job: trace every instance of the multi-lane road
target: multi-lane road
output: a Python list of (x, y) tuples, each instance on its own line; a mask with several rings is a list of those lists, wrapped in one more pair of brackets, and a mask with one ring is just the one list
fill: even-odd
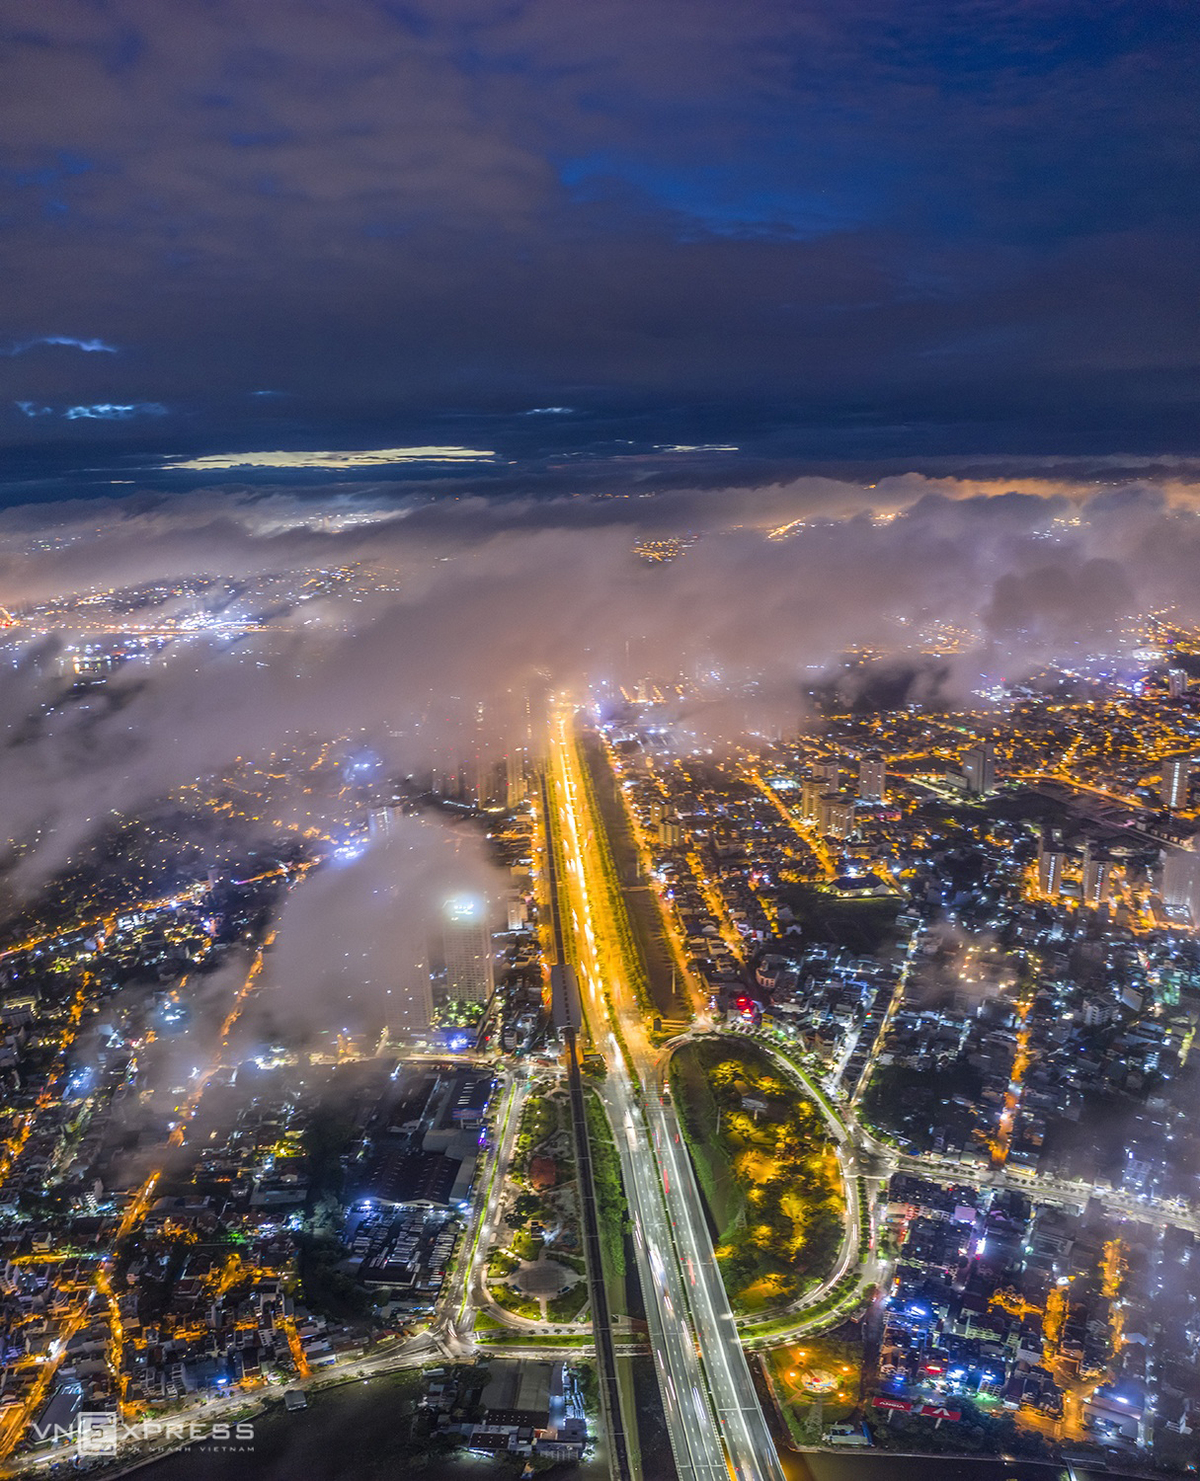
[(591, 1036), (609, 1066), (603, 1093), (620, 1150), (667, 1425), (681, 1481), (712, 1481), (733, 1476), (738, 1481), (782, 1481), (783, 1473), (739, 1337), (713, 1250), (699, 1190), (670, 1100), (662, 1092), (659, 1054), (647, 1040), (628, 953), (629, 929), (620, 895), (606, 872), (601, 820), (594, 818), (569, 709), (554, 716), (550, 744), (547, 824), (566, 864), (560, 876), (567, 951), (574, 959)]
[[(556, 964), (551, 975), (560, 974), (552, 1016), (563, 1039), (577, 1168), (582, 1230), (588, 1274), (589, 1293), (598, 1364), (602, 1410), (608, 1427), (613, 1471), (617, 1481), (632, 1481), (633, 1463), (622, 1403), (602, 1250), (593, 1163), (582, 1080), (579, 1035), (582, 1025), (574, 965), (569, 961), (563, 919), (563, 892), (560, 884), (558, 848), (548, 847), (546, 857), (546, 879)], [(550, 816), (549, 782), (542, 778), (543, 815)]]
[(697, 1344), (672, 1247), (671, 1232), (636, 1088), (617, 1037), (611, 1008), (626, 991), (618, 945), (611, 961), (603, 955), (602, 940), (614, 951), (594, 914), (584, 846), (595, 844), (590, 825), (581, 812), (582, 797), (571, 736), (564, 726), (554, 733), (546, 795), (547, 851), (561, 854), (563, 869), (551, 874), (560, 893), (557, 913), (562, 924), (564, 953), (576, 967), (593, 1044), (605, 1057), (608, 1070), (602, 1091), (620, 1155), (651, 1339), (659, 1376), (664, 1413), (680, 1481), (728, 1481), (728, 1468), (708, 1403)]
[(650, 1148), (650, 1134), (620, 1054), (613, 1054), (602, 1096), (614, 1126), (634, 1236), (634, 1244), (665, 1418), (680, 1481), (728, 1481), (729, 1469), (707, 1397), (705, 1378), (684, 1285), (684, 1275), (672, 1249), (672, 1232)]
[(1163, 1228), (1176, 1228), (1200, 1235), (1200, 1213), (1179, 1201), (1139, 1195), (1035, 1173), (1032, 1169), (969, 1166), (931, 1156), (893, 1155), (894, 1166), (900, 1170), (947, 1184), (959, 1184), (987, 1188), (1007, 1188), (1025, 1193), (1040, 1202), (1083, 1208), (1094, 1196), (1110, 1216)]
[[(714, 1255), (704, 1205), (668, 1091), (665, 1054), (650, 1043), (638, 997), (637, 966), (630, 948), (631, 932), (574, 730), (573, 713), (564, 706), (553, 718), (543, 805), (548, 850), (560, 867), (549, 871), (560, 927), (558, 953), (577, 970), (588, 1033), (608, 1070), (599, 1092), (615, 1134), (632, 1224), (635, 1251), (666, 1422), (680, 1481), (782, 1481), (782, 1470)], [(932, 1159), (909, 1159), (876, 1142), (858, 1125), (855, 1094), (835, 1107), (805, 1080), (837, 1140), (848, 1197), (846, 1238), (830, 1285), (846, 1273), (858, 1252), (858, 1177), (863, 1153), (885, 1174), (899, 1166), (940, 1178), (1017, 1186), (1025, 1182), (1011, 1171), (951, 1169)], [(1200, 1227), (1190, 1212), (1108, 1194), (1110, 1211), (1148, 1222)], [(1038, 1196), (1081, 1202), (1092, 1190), (1076, 1184), (1049, 1185), (1039, 1179)], [(495, 1203), (487, 1197), (476, 1230), (485, 1234)], [(504, 1166), (510, 1148), (498, 1147), (496, 1166)], [(781, 1066), (805, 1078), (784, 1054)], [(475, 1247), (468, 1268), (474, 1274), (480, 1259)], [(903, 977), (887, 1016), (902, 996)], [(631, 1464), (637, 1469), (636, 1447), (630, 1447)], [(510, 1134), (515, 1121), (501, 1118)]]

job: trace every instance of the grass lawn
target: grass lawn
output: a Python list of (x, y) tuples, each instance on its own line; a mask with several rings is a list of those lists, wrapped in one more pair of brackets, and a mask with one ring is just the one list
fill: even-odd
[(681, 1047), (671, 1061), (672, 1088), (698, 1175), (719, 1233), (715, 1251), (734, 1309), (747, 1314), (794, 1300), (830, 1270), (842, 1242), (844, 1207), (840, 1169), (820, 1111), (787, 1080), (780, 1077), (768, 1057), (752, 1043), (707, 1039)]
[(546, 1304), (547, 1321), (567, 1323), (579, 1319), (588, 1301), (588, 1290), (585, 1282), (576, 1285), (562, 1295), (549, 1299)]
[[(585, 1097), (587, 1132), (591, 1152), (600, 1236), (611, 1301), (623, 1287), (625, 1272), (624, 1231), (628, 1223), (628, 1212), (621, 1176), (620, 1163), (605, 1110), (597, 1095), (589, 1091)], [(619, 1303), (613, 1310), (623, 1310)]]
[(712, 1222), (719, 1236), (732, 1227), (741, 1216), (745, 1205), (745, 1198), (725, 1146), (718, 1136), (719, 1111), (704, 1067), (698, 1055), (681, 1050), (673, 1056), (670, 1066), (671, 1090), (688, 1139), (689, 1146)]
[(859, 1408), (862, 1361), (862, 1346), (854, 1327), (843, 1327), (832, 1333), (799, 1338), (793, 1343), (764, 1355), (773, 1385), (793, 1437), (800, 1443), (814, 1443), (833, 1424), (851, 1418)]
[(896, 941), (895, 919), (903, 907), (899, 899), (843, 900), (815, 885), (800, 883), (784, 886), (780, 891), (780, 899), (791, 909), (805, 940), (828, 942), (857, 954), (877, 954)]
[(539, 1302), (528, 1299), (517, 1292), (509, 1285), (500, 1285), (491, 1287), (491, 1298), (503, 1309), (516, 1315), (534, 1320), (541, 1320), (542, 1313)]
[(618, 792), (617, 783), (600, 742), (593, 734), (582, 739), (581, 751), (592, 785), (592, 789), (608, 841), (636, 945), (644, 967), (654, 1011), (670, 1018), (689, 1011), (686, 994), (679, 985), (658, 900), (652, 888), (638, 884), (638, 853), (629, 818)]

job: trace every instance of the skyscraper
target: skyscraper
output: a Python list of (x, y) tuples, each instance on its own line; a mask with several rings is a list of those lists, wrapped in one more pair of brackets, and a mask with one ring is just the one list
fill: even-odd
[(509, 808), (514, 808), (522, 802), (527, 794), (527, 786), (525, 770), (525, 747), (510, 743), (505, 756), (506, 788), (506, 801)]
[(987, 795), (993, 791), (995, 786), (995, 770), (994, 751), (991, 742), (983, 742), (964, 753), (962, 768), (968, 791), (979, 796)]
[(1084, 846), (1081, 880), (1081, 903), (1097, 908), (1108, 902), (1112, 864), (1110, 856), (1097, 846), (1093, 840), (1088, 839)]
[(414, 957), (400, 981), (402, 991), (394, 994), (395, 1004), (389, 1003), (389, 1021), (385, 1031), (389, 1041), (407, 1039), (428, 1033), (433, 1017), (432, 987), (428, 960), (419, 955)]
[(1044, 829), (1039, 840), (1038, 861), (1038, 875), (1039, 889), (1043, 895), (1053, 898), (1060, 893), (1062, 886), (1062, 875), (1065, 851), (1061, 836), (1055, 829)]
[(886, 773), (886, 765), (882, 757), (877, 753), (870, 753), (860, 758), (858, 770), (858, 795), (864, 802), (882, 803), (885, 799)]
[(1188, 688), (1188, 676), (1186, 670), (1180, 668), (1172, 667), (1168, 669), (1168, 692), (1170, 698), (1180, 698), (1186, 695)]
[(681, 823), (677, 817), (664, 817), (657, 825), (658, 841), (666, 848), (677, 848), (683, 845), (685, 839)]
[(394, 807), (385, 805), (371, 809), (368, 815), (368, 833), (371, 838), (375, 838), (388, 835), (395, 830), (397, 823), (398, 810)]
[(1162, 775), (1161, 794), (1163, 805), (1168, 809), (1174, 811), (1180, 810), (1187, 805), (1193, 758), (1190, 752), (1164, 758)]
[(1168, 905), (1187, 909), (1194, 923), (1200, 920), (1200, 853), (1177, 845), (1168, 845), (1164, 851), (1163, 860), (1162, 897)]
[(451, 1001), (486, 1003), (493, 992), (493, 963), (486, 901), (476, 896), (458, 896), (446, 902), (443, 911), (443, 942), (446, 967), (446, 1000)]

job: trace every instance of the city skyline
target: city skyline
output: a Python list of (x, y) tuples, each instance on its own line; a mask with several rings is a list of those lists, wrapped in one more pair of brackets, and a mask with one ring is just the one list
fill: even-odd
[(260, 1481), (576, 1474), (587, 1481), (842, 1481), (938, 1472), (947, 1481), (1187, 1477), (1200, 1465), (1200, 467), (1196, 423), (1198, 26), (1184, 0), (587, 0), (210, 0), (46, 0), (0, 27), (0, 925), (0, 1475), (38, 1481), (65, 1468)]

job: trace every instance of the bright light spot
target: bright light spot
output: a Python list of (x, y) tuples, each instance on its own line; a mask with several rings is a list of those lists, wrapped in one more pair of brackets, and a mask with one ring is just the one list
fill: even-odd
[(414, 462), (431, 462), (454, 463), (487, 461), (494, 458), (494, 452), (451, 446), (420, 446), (349, 451), (290, 451), (282, 450), (211, 455), (168, 463), (163, 466), (200, 471), (254, 467), (273, 468), (348, 468)]

